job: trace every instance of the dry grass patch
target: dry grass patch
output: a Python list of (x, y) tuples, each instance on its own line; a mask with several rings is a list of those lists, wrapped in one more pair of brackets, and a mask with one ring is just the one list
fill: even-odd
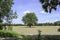
[(38, 34), (38, 30), (39, 30), (43, 31), (41, 33), (41, 35), (55, 35), (53, 34), (58, 35), (60, 35), (60, 32), (59, 32), (56, 30), (60, 27), (58, 26), (34, 26), (31, 28), (26, 27), (28, 26), (15, 26), (17, 27), (13, 27), (13, 31), (14, 31), (21, 34), (26, 35), (33, 35), (34, 33), (34, 35)]

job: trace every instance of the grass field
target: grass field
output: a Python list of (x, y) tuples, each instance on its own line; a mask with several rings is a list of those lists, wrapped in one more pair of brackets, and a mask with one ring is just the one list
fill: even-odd
[(13, 31), (14, 31), (21, 34), (26, 35), (37, 35), (38, 34), (38, 30), (41, 30), (41, 35), (60, 35), (60, 32), (57, 31), (59, 27), (60, 26), (34, 26), (31, 28), (26, 27), (28, 26), (15, 26), (17, 27), (13, 26)]

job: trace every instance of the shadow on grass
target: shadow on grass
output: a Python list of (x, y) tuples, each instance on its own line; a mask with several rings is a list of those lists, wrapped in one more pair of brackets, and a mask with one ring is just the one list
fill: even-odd
[(60, 40), (60, 35), (41, 35), (38, 39), (38, 35), (28, 35), (26, 36), (22, 35), (21, 34), (22, 38), (21, 37), (17, 38), (12, 38), (2, 39), (5, 40)]
[(60, 35), (41, 35), (38, 39), (38, 35), (28, 35), (26, 36), (21, 36), (23, 37), (22, 40), (60, 40)]

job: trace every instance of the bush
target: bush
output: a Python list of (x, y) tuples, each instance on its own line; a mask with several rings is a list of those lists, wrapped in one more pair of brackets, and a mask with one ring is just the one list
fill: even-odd
[(58, 32), (60, 32), (60, 28), (59, 27)]
[(19, 37), (19, 34), (15, 33), (16, 32), (8, 31), (0, 30), (0, 37)]

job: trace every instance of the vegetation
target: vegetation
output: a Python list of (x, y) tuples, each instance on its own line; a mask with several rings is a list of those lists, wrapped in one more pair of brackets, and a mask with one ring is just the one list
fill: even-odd
[(5, 18), (7, 24), (11, 24), (13, 19), (16, 19), (17, 17), (17, 13), (15, 11), (14, 13), (12, 9), (7, 15)]
[(25, 26), (27, 25), (21, 24), (10, 24), (10, 26)]
[(56, 10), (58, 5), (60, 6), (60, 0), (39, 0), (41, 3), (43, 8), (46, 12), (50, 12), (50, 14), (53, 9)]
[[(14, 5), (13, 0), (0, 0), (0, 23), (2, 23), (4, 18), (4, 16), (5, 18), (11, 9), (12, 5), (13, 3)], [(3, 29), (1, 25), (0, 26), (1, 27), (0, 30), (2, 30)]]
[[(33, 26), (60, 26), (60, 21), (55, 21), (57, 22), (49, 23), (38, 23)], [(26, 26), (28, 25), (22, 24), (10, 24), (10, 25), (11, 26)], [(8, 25), (6, 26), (9, 26), (9, 23)], [(3, 25), (5, 25), (4, 23)]]
[(22, 22), (23, 20), (24, 24), (30, 27), (37, 24), (38, 19), (37, 18), (35, 14), (33, 13), (28, 13), (23, 17)]
[[(39, 20), (37, 18), (35, 14), (35, 13), (28, 13), (25, 16), (23, 16), (22, 20), (24, 22), (24, 25), (23, 24), (11, 24), (12, 23), (12, 21), (14, 18), (17, 18), (17, 13), (16, 12), (13, 12), (13, 10), (11, 10), (12, 5), (14, 4), (13, 0), (0, 0), (0, 37), (19, 37), (20, 35), (14, 32), (11, 31), (2, 30), (4, 25), (6, 26), (6, 25), (9, 26), (8, 29), (12, 30), (12, 27), (11, 26), (20, 26), (21, 25), (21, 26), (25, 26), (26, 25), (29, 26), (31, 28), (31, 26), (60, 26), (60, 21), (57, 21), (53, 23), (40, 23), (38, 24), (37, 21)], [(60, 5), (60, 0), (39, 0), (41, 3), (43, 8), (46, 12), (50, 12), (51, 13), (51, 11), (54, 9), (55, 10), (56, 10), (58, 5)], [(38, 35), (39, 37), (37, 39), (34, 40), (55, 40), (55, 39), (51, 39), (51, 38), (50, 39), (49, 38), (43, 38), (41, 39), (40, 36), (42, 36), (40, 34)], [(23, 40), (33, 40), (31, 38), (26, 38), (26, 37)], [(32, 30), (30, 29), (29, 30), (32, 31), (34, 29), (34, 31), (38, 30), (38, 29), (41, 30), (38, 28), (38, 29), (34, 29), (33, 27)], [(3, 20), (5, 19), (6, 22), (5, 24), (3, 24)], [(24, 29), (22, 28), (24, 30), (23, 32), (29, 29)], [(49, 30), (52, 30), (53, 28), (50, 28)], [(60, 31), (60, 28), (57, 30)], [(17, 30), (19, 29), (16, 28)], [(19, 31), (22, 32), (20, 31), (21, 29)], [(27, 32), (26, 33), (27, 34)], [(6, 28), (6, 27), (5, 27)], [(47, 29), (47, 28), (46, 28)], [(44, 30), (44, 29), (43, 29)], [(54, 30), (55, 31), (55, 30)], [(29, 31), (28, 32), (29, 32)], [(49, 31), (50, 32), (50, 31)], [(39, 32), (40, 33), (40, 32)]]
[(19, 34), (15, 33), (16, 32), (8, 31), (0, 30), (0, 37), (19, 37)]
[(17, 13), (15, 11), (14, 13), (12, 9), (7, 15), (5, 18), (6, 23), (4, 24), (7, 25), (8, 25), (8, 29), (11, 30), (12, 30), (12, 27), (10, 26), (12, 22), (12, 20), (17, 18)]

